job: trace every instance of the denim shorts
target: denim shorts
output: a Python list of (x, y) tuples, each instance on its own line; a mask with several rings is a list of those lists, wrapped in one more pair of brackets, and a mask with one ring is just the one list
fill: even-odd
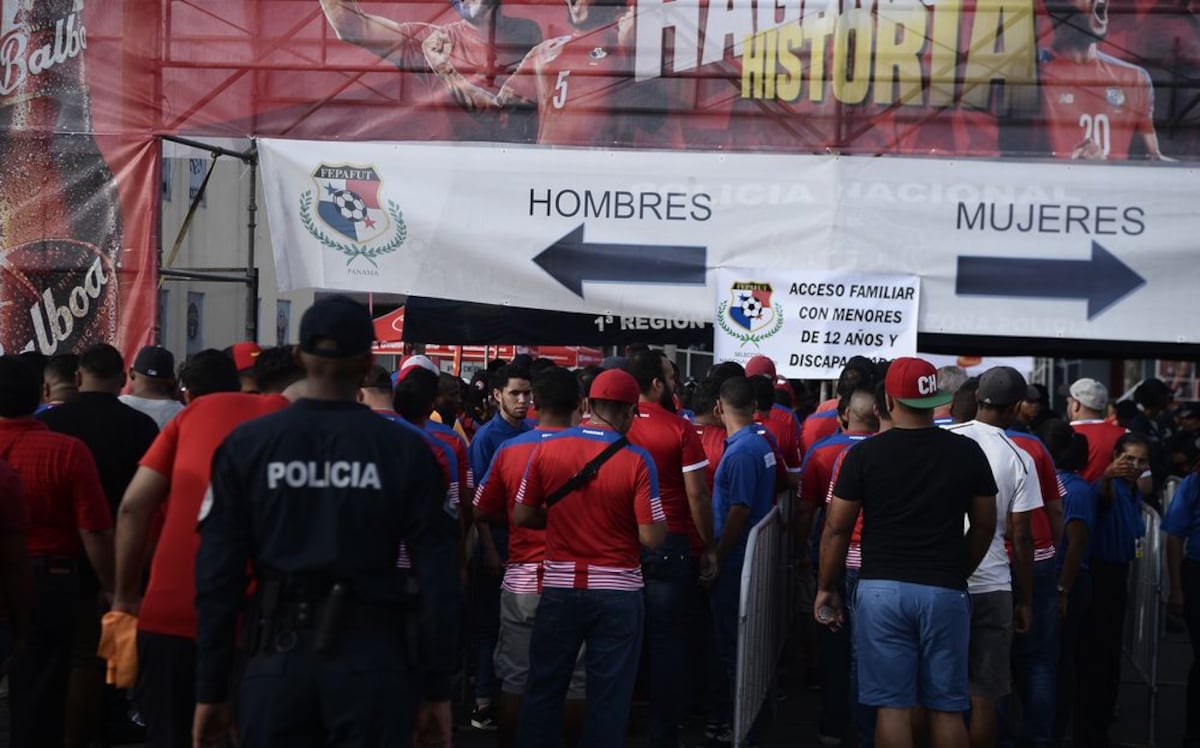
[(957, 712), (969, 709), (968, 680), (968, 653), (970, 629), (970, 601), (966, 591), (890, 580), (862, 579), (859, 583), (854, 604), (855, 619), (852, 631), (857, 652), (860, 702), (869, 706), (899, 708), (922, 707), (936, 711)]

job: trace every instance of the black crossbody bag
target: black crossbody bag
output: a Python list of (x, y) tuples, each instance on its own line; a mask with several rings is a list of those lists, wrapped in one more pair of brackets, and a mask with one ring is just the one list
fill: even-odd
[(595, 478), (601, 466), (622, 449), (630, 444), (627, 437), (622, 435), (619, 439), (611, 443), (595, 457), (583, 466), (580, 471), (546, 498), (544, 504), (547, 509), (563, 499), (571, 493), (582, 487)]

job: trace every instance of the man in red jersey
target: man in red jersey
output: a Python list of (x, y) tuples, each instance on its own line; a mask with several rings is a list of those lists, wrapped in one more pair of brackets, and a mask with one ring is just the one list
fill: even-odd
[[(170, 421), (147, 451), (120, 505), (117, 527), (117, 581), (113, 610), (138, 616), (138, 680), (135, 692), (147, 728), (146, 745), (154, 748), (189, 744), (195, 705), (196, 615), (194, 605), (194, 565), (199, 542), (196, 519), (209, 484), (213, 454), (226, 436), (242, 423), (287, 407), (288, 401), (279, 393), (303, 376), (288, 347), (262, 350), (253, 365), (257, 394), (240, 392), (239, 374), (233, 361), (225, 356), (205, 357), (189, 364), (191, 376), (209, 380), (218, 391), (197, 398), (188, 393), (188, 406)], [(143, 597), (140, 593), (145, 552), (151, 544), (151, 526), (160, 511), (164, 515), (161, 535), (154, 551), (149, 582)]]
[(42, 383), (39, 372), (15, 356), (0, 356), (0, 457), (18, 473), (25, 492), (28, 522), (25, 540), (32, 571), (32, 602), (24, 651), (16, 653), (10, 672), (13, 745), (63, 745), (69, 671), (80, 611), (79, 596), (83, 566), (90, 563), (103, 591), (112, 591), (112, 518), (93, 457), (83, 442), (66, 434), (56, 433), (32, 417), (39, 404)]
[[(764, 420), (774, 421), (781, 425), (777, 428), (771, 431), (778, 438), (785, 428), (789, 428), (794, 432), (797, 448), (803, 453), (801, 445), (801, 423), (792, 409), (782, 404), (773, 401), (769, 410), (764, 416)], [(752, 358), (747, 362), (745, 376), (752, 377), (759, 375), (765, 375), (771, 379), (773, 387), (778, 387), (777, 383), (779, 379), (774, 362), (768, 357), (763, 355), (759, 355)], [(780, 441), (781, 446), (786, 443), (790, 443), (790, 439)]]
[(1081, 378), (1072, 383), (1068, 391), (1066, 410), (1067, 419), (1075, 432), (1084, 435), (1088, 441), (1088, 463), (1080, 475), (1089, 482), (1094, 483), (1102, 478), (1111, 462), (1117, 440), (1128, 431), (1124, 427), (1106, 422), (1103, 415), (1108, 401), (1108, 390), (1101, 382), (1090, 378)]
[(394, 65), (406, 75), (405, 86), (415, 91), (409, 98), (418, 115), (400, 129), (426, 140), (532, 140), (535, 125), (532, 113), (510, 112), (503, 117), (491, 116), (481, 112), (455, 117), (455, 90), (443, 85), (430, 71), (422, 46), (425, 42), (442, 51), (447, 65), (452, 65), (469, 85), (493, 92), (515, 70), (528, 51), (541, 41), (541, 34), (535, 21), (505, 16), (500, 12), (498, 0), (451, 0), (462, 20), (442, 25), (417, 22), (400, 22), (363, 12), (356, 0), (321, 0), (322, 10), (339, 39), (362, 47)]
[(626, 8), (624, 0), (569, 0), (566, 5), (572, 33), (546, 40), (532, 49), (496, 95), (484, 90), (462, 75), (452, 57), (454, 48), (447, 35), (434, 31), (423, 44), (429, 64), (460, 104), (472, 111), (499, 109), (509, 111), (535, 106), (538, 114), (537, 143), (580, 146), (647, 145), (651, 142), (674, 145), (677, 138), (662, 131), (667, 107), (661, 81), (633, 82), (633, 8)]
[(512, 520), (515, 527), (545, 528), (546, 552), (543, 564), (543, 590), (530, 646), (530, 671), (526, 696), (519, 721), (518, 744), (530, 748), (560, 745), (563, 700), (580, 646), (587, 644), (586, 664), (588, 709), (581, 745), (614, 746), (623, 742), (641, 648), (645, 611), (639, 547), (657, 548), (666, 538), (666, 518), (659, 499), (656, 469), (649, 455), (623, 438), (637, 417), (640, 392), (636, 380), (624, 370), (609, 370), (596, 377), (589, 392), (592, 421), (541, 442), (534, 450), (516, 496)]
[(667, 409), (672, 400), (672, 367), (662, 351), (636, 350), (627, 357), (626, 369), (639, 384), (638, 414), (628, 434), (629, 441), (650, 453), (658, 472), (661, 501), (667, 520), (668, 535), (662, 547), (641, 552), (646, 606), (646, 637), (648, 642), (650, 687), (650, 744), (655, 748), (678, 746), (685, 688), (689, 681), (689, 622), (695, 619), (700, 602), (698, 578), (711, 579), (715, 573), (711, 495), (703, 471), (709, 465), (701, 442), (695, 436), (692, 424)]
[(1163, 160), (1153, 122), (1153, 85), (1147, 70), (1097, 51), (1097, 46), (1108, 34), (1108, 0), (1052, 0), (1046, 5), (1053, 22), (1053, 41), (1049, 50), (1043, 50), (1039, 64), (1043, 120), (1051, 154), (1059, 158), (1105, 160), (1126, 160), (1135, 149), (1147, 158)]
[[(575, 374), (557, 366), (538, 372), (533, 381), (533, 394), (538, 406), (538, 427), (501, 443), (476, 490), (474, 504), (476, 521), (494, 521), (509, 525), (508, 557), (505, 568), (500, 599), (499, 635), (494, 657), (496, 674), (501, 684), (497, 711), (498, 744), (502, 748), (511, 748), (516, 745), (517, 720), (528, 681), (530, 641), (541, 595), (542, 562), (545, 554), (545, 538), (543, 530), (514, 526), (512, 520), (517, 491), (533, 450), (545, 439), (573, 426), (578, 420), (581, 397)], [(566, 720), (563, 737), (566, 745), (576, 745), (582, 725), (585, 698), (582, 654), (577, 660), (568, 690)]]

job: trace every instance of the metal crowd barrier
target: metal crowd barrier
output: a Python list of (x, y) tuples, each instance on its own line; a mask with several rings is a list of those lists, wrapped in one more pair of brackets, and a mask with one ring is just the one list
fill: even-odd
[[(787, 634), (787, 561), (785, 557), (788, 530), (784, 522), (784, 512), (777, 504), (768, 515), (750, 530), (740, 588), (734, 714), (734, 748), (742, 745), (773, 687), (776, 667), (781, 657)], [(790, 511), (790, 504), (783, 509)]]
[(1128, 602), (1124, 630), (1124, 651), (1138, 677), (1147, 687), (1147, 746), (1155, 746), (1155, 727), (1158, 685), (1158, 652), (1161, 635), (1160, 623), (1164, 589), (1165, 550), (1159, 513), (1144, 504), (1142, 510), (1146, 528), (1141, 555), (1130, 565)]
[(1182, 480), (1179, 476), (1169, 476), (1165, 482), (1162, 491), (1162, 514), (1165, 516), (1170, 505)]

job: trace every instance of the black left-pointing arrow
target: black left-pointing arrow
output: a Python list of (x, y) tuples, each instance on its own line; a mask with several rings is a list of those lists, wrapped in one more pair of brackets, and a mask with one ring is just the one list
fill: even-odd
[(533, 258), (535, 263), (565, 287), (583, 299), (583, 282), (592, 281), (671, 285), (706, 285), (706, 247), (677, 245), (594, 243), (584, 241), (584, 223), (574, 229)]

